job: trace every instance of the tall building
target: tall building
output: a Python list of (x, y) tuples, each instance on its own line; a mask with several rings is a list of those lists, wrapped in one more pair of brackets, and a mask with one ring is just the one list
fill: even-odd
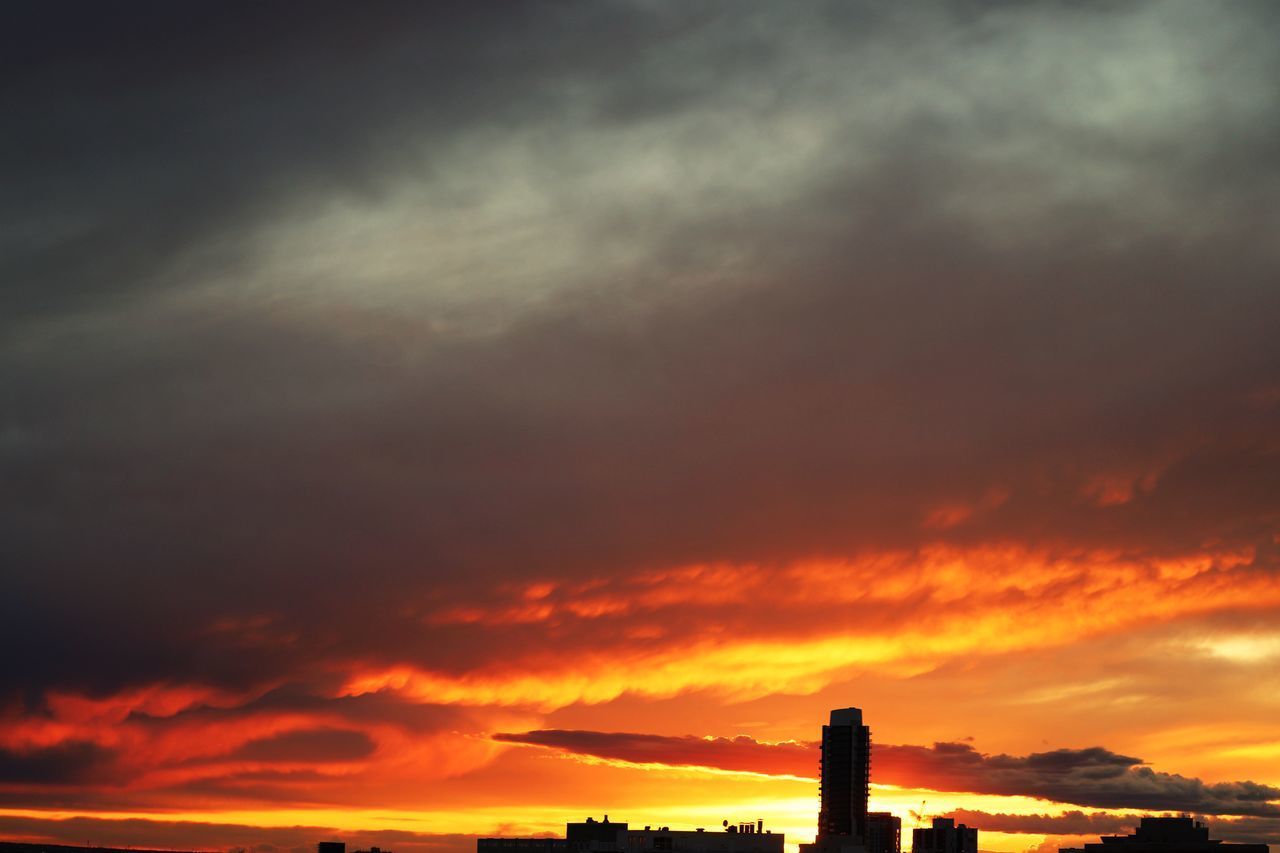
[(913, 828), (912, 853), (978, 853), (978, 830), (962, 824), (957, 826), (952, 818), (934, 818), (931, 828)]
[(867, 853), (901, 853), (901, 819), (889, 812), (868, 812), (867, 817), (867, 834), (865, 840), (865, 846)]
[(867, 822), (871, 748), (869, 728), (862, 723), (862, 713), (859, 707), (831, 710), (829, 725), (823, 725), (820, 762), (821, 802), (818, 823), (818, 836), (851, 836), (865, 840), (867, 836)]
[[(1086, 844), (1083, 849), (1084, 853), (1268, 853), (1268, 844), (1226, 843), (1208, 838), (1208, 829), (1190, 817), (1144, 817), (1133, 835), (1119, 836), (1102, 836), (1099, 842)], [(1073, 848), (1059, 848), (1065, 850)]]

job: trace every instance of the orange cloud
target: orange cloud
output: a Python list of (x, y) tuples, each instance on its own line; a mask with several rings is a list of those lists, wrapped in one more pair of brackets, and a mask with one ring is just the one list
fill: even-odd
[[(741, 698), (779, 691), (810, 693), (853, 671), (919, 672), (954, 658), (1048, 647), (1123, 629), (1227, 609), (1259, 609), (1280, 606), (1280, 584), (1270, 574), (1250, 571), (1251, 552), (1233, 550), (1169, 559), (1145, 559), (1105, 552), (1055, 554), (1010, 547), (951, 548), (938, 546), (918, 552), (893, 552), (844, 561), (809, 561), (781, 567), (715, 565), (686, 567), (612, 582), (581, 597), (565, 591), (539, 599), (539, 621), (559, 625), (610, 618), (624, 625), (666, 623), (676, 630), (650, 643), (610, 645), (607, 636), (585, 637), (571, 655), (550, 654), (536, 648), (510, 650), (503, 659), (456, 674), (408, 663), (386, 666), (370, 663), (349, 678), (338, 694), (352, 696), (387, 690), (417, 701), (452, 704), (529, 706), (549, 710), (577, 702), (600, 703), (628, 694), (661, 697), (703, 689)], [(511, 621), (507, 604), (477, 607), (475, 621), (494, 626)], [(814, 619), (812, 607), (845, 606), (825, 619)]]

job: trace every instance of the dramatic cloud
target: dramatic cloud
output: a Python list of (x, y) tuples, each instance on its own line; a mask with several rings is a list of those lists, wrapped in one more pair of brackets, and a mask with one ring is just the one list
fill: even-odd
[[(1275, 104), (1256, 5), (1225, 21), (1187, 7), (1084, 12), (1059, 8), (892, 12), (839, 5), (796, 16), (762, 9), (532, 6), (496, 18), (464, 9), (368, 14), (353, 28), (338, 5), (226, 15), (161, 7), (120, 14), (89, 10), (72, 38), (52, 13), (26, 12), (6, 61), (27, 67), (6, 94), (10, 240), (2, 439), (6, 602), (0, 640), (27, 650), (5, 661), (3, 682), (19, 692), (64, 689), (100, 694), (170, 681), (259, 690), (356, 661), (467, 671), (512, 647), (513, 637), (420, 623), (420, 609), (523, 580), (590, 580), (715, 561), (764, 565), (950, 542), (1187, 559), (1249, 553), (1239, 579), (1274, 589), (1277, 476), (1273, 249), (1236, 228), (1269, 210), (1249, 175), (1265, 169)], [(1149, 81), (1140, 99), (1109, 83), (1110, 73)]]
[[(430, 833), (465, 835), (540, 791), (521, 828), (547, 832), (603, 789), (583, 766), (495, 743), (489, 732), (553, 731), (608, 759), (750, 770), (779, 778), (723, 782), (751, 801), (782, 797), (809, 832), (806, 747), (828, 707), (862, 704), (886, 741), (938, 746), (882, 748), (876, 772), (990, 796), (1028, 795), (1093, 808), (1173, 808), (1270, 820), (1276, 786), (1280, 585), (1280, 290), (1276, 285), (1280, 157), (1280, 10), (1267, 0), (1108, 3), (510, 2), (497, 14), (467, 2), (359, 7), (330, 0), (294, 5), (134, 2), (17, 4), (0, 35), (0, 527), (0, 810), (187, 814), (195, 823), (256, 805), (293, 824), (341, 825), (335, 810), (440, 806)], [(645, 768), (595, 767), (637, 814), (663, 800)], [(701, 808), (728, 808), (708, 787)], [(1120, 751), (1059, 749), (1104, 742)]]
[(0, 783), (13, 782), (40, 785), (61, 785), (105, 780), (115, 757), (114, 752), (90, 741), (65, 741), (53, 746), (26, 751), (0, 750)]

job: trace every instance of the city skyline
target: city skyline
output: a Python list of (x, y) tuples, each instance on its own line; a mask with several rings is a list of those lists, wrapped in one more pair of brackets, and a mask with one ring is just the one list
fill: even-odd
[[(980, 853), (979, 829), (957, 822), (955, 816), (927, 816), (923, 800), (919, 811), (906, 810), (916, 824), (911, 830), (909, 845), (902, 846), (902, 816), (871, 810), (869, 796), (874, 741), (859, 707), (832, 709), (828, 723), (823, 725), (816, 755), (820, 776), (818, 814), (811, 843), (794, 840), (785, 846), (785, 833), (764, 828), (763, 818), (745, 822), (722, 819), (720, 828), (655, 825), (633, 826), (627, 821), (611, 821), (607, 813), (599, 820), (589, 816), (582, 822), (569, 821), (561, 838), (546, 832), (531, 836), (476, 837), (474, 853), (777, 853), (798, 848), (801, 853)], [(1136, 814), (1098, 823), (1098, 827), (1133, 830), (1133, 834), (1107, 834), (1081, 847), (1061, 847), (1057, 853), (1099, 853), (1124, 849), (1150, 853), (1267, 853), (1268, 843), (1225, 843), (1220, 839), (1210, 839), (1210, 828), (1189, 816)], [(119, 848), (90, 842), (83, 846), (0, 839), (0, 853), (87, 853), (94, 850), (119, 853)], [(416, 849), (422, 841), (411, 833), (379, 830), (346, 835), (368, 839), (399, 840)], [(313, 846), (318, 853), (345, 853), (347, 842), (333, 839), (294, 845), (295, 850)], [(1003, 816), (961, 811), (964, 816), (995, 821), (998, 827)], [(252, 847), (268, 851), (278, 846), (259, 839)], [(369, 850), (355, 853), (394, 853), (369, 843)], [(293, 827), (293, 832), (318, 832), (322, 829)], [(136, 827), (137, 822), (115, 821), (120, 827)], [(245, 853), (246, 847), (235, 847), (235, 853)], [(345, 834), (330, 828), (330, 835)]]
[[(1140, 828), (1143, 816), (1192, 814), (1213, 839), (1280, 845), (1280, 9), (1274, 0), (367, 0), (7, 0), (0, 22), (0, 839), (35, 843), (305, 853), (329, 837), (397, 853), (475, 853), (475, 838), (554, 836), (588, 815), (682, 829), (764, 821), (794, 852), (817, 832), (822, 721), (856, 706), (875, 734), (868, 787), (847, 801), (856, 814), (897, 814), (903, 839), (941, 819), (979, 829), (980, 853), (1057, 853)], [(894, 825), (866, 818), (881, 847)]]

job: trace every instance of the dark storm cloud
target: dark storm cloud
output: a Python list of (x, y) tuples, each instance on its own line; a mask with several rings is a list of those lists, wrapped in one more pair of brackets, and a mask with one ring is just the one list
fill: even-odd
[[(160, 4), (111, 9), (38, 5), (5, 29), (3, 260), (5, 329), (0, 391), (0, 636), (0, 689), (27, 696), (55, 686), (103, 696), (128, 685), (183, 682), (262, 688), (292, 680), (320, 693), (344, 664), (407, 661), (457, 672), (526, 648), (564, 651), (534, 625), (502, 631), (423, 623), (422, 614), (457, 594), (526, 578), (599, 576), (705, 559), (767, 563), (940, 540), (1183, 556), (1204, 546), (1261, 547), (1249, 572), (1276, 572), (1272, 534), (1280, 517), (1275, 262), (1271, 244), (1277, 107), (1268, 4), (1238, 4), (1234, 17), (1203, 21), (1192, 5), (963, 4), (940, 11), (815, 4), (797, 12), (732, 4), (506, 6), (500, 15), (459, 7), (313, 5), (300, 9)], [(933, 508), (956, 503), (974, 511), (945, 530), (924, 524)], [(1130, 484), (1125, 503), (1090, 498), (1098, 478)], [(430, 255), (384, 266), (424, 242)]]
[(24, 750), (0, 749), (0, 784), (63, 785), (92, 784), (110, 778), (117, 755), (116, 751), (88, 741), (65, 741), (54, 746)]
[[(584, 9), (573, 15), (540, 2), (506, 3), (500, 15), (462, 2), (418, 7), (391, 3), (357, 10), (336, 2), (311, 3), (304, 9), (247, 4), (141, 2), (110, 8), (92, 3), (23, 4), (8, 14), (3, 41), (6, 85), (0, 100), (11, 127), (0, 142), (7, 199), (0, 211), (4, 240), (3, 313), (7, 321), (30, 314), (73, 310), (81, 303), (104, 305), (140, 288), (179, 288), (213, 269), (241, 275), (256, 225), (332, 194), (377, 195), (394, 176), (386, 174), (383, 161), (428, 147), (446, 148), (462, 127), (527, 123), (557, 97), (544, 89), (561, 74), (590, 74), (605, 57), (598, 40), (578, 38), (584, 27), (608, 41), (614, 62), (641, 46), (664, 25), (619, 6), (609, 15)], [(437, 168), (429, 155), (419, 167)]]
[[(1020, 756), (982, 754), (968, 743), (936, 743), (932, 747), (877, 744), (874, 748), (875, 779), (878, 783), (951, 792), (1035, 797), (1056, 802), (1100, 808), (1135, 808), (1156, 811), (1183, 811), (1220, 815), (1280, 817), (1280, 788), (1247, 781), (1210, 784), (1197, 779), (1152, 770), (1137, 758), (1117, 754), (1104, 748), (1063, 749)], [(640, 734), (561, 730), (541, 730), (524, 733), (499, 733), (494, 736), (498, 741), (530, 744), (581, 754), (641, 763), (687, 764), (764, 773), (812, 776), (816, 773), (817, 745), (760, 743), (748, 737), (704, 739)]]

